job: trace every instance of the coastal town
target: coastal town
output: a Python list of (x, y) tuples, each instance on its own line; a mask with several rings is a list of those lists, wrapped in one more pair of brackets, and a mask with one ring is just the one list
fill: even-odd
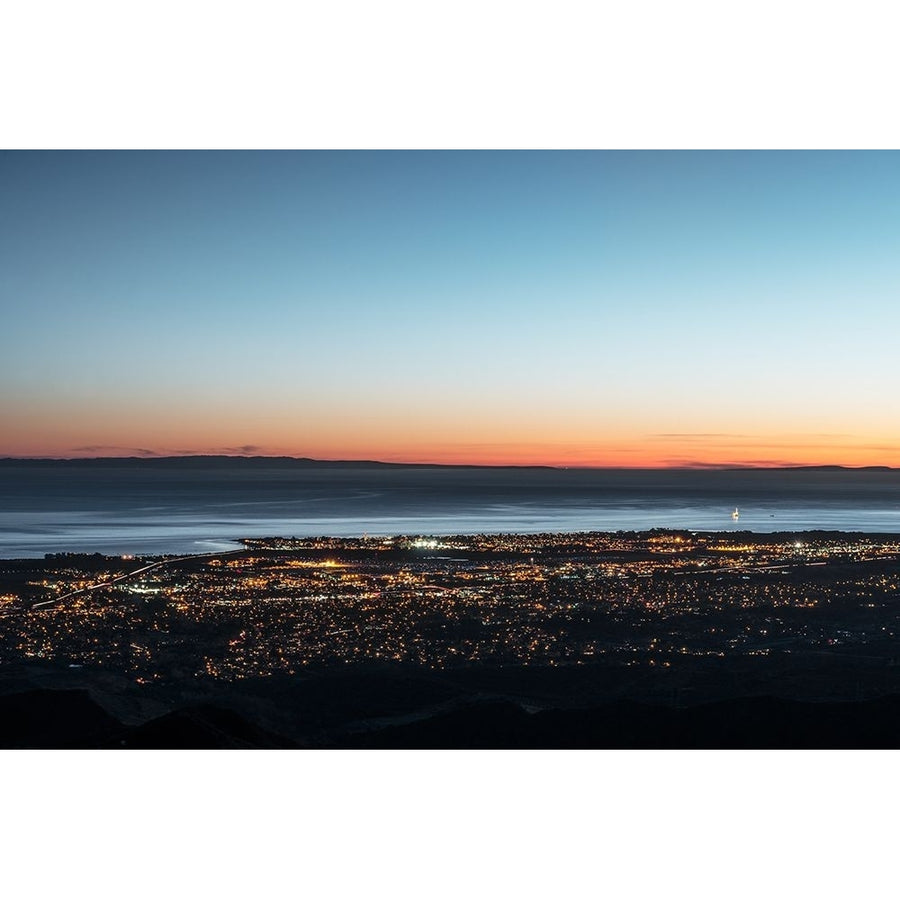
[(823, 654), (880, 661), (887, 668), (900, 662), (900, 536), (824, 533), (794, 534), (655, 532), (371, 538), (245, 539), (241, 550), (215, 554), (145, 558), (53, 553), (42, 560), (0, 560), (0, 660), (4, 663), (44, 662), (76, 669), (114, 670), (141, 684), (195, 678), (226, 681), (373, 662), (407, 664), (438, 670), (480, 666), (577, 666), (595, 664), (665, 669), (687, 665), (691, 660), (767, 656), (799, 659)]

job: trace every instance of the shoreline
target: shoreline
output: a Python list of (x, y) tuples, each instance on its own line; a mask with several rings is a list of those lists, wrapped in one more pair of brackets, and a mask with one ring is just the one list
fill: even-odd
[(364, 548), (378, 543), (412, 541), (423, 539), (439, 541), (438, 547), (412, 547), (419, 550), (440, 549), (440, 544), (455, 540), (574, 537), (585, 536), (617, 536), (630, 539), (679, 534), (706, 537), (725, 537), (750, 539), (760, 544), (787, 539), (830, 540), (845, 538), (900, 542), (900, 531), (873, 532), (847, 529), (790, 529), (763, 532), (737, 528), (725, 529), (651, 528), (647, 529), (531, 531), (496, 531), (445, 533), (419, 532), (341, 535), (329, 534), (303, 535), (271, 535), (225, 539), (199, 540), (191, 543), (199, 545), (220, 544), (219, 548), (198, 549), (192, 552), (174, 550), (165, 552), (137, 551), (122, 553), (91, 550), (54, 550), (27, 556), (8, 556), (0, 554), (0, 563), (52, 561), (56, 559), (99, 558), (108, 559), (170, 560), (174, 558), (206, 557), (258, 550), (275, 550), (280, 548), (265, 545), (279, 542), (290, 543), (299, 547), (319, 541), (346, 542), (348, 546)]

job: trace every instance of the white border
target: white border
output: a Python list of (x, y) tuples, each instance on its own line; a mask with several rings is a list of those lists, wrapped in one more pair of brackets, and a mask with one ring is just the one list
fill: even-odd
[[(897, 147), (895, 13), (886, 2), (663, 2), (599, 3), (471, 2), (172, 2), (32, 2), (6, 4), (0, 13), (0, 148), (149, 147), (536, 147), (668, 148)], [(698, 897), (873, 896), (892, 881), (891, 810), (896, 795), (893, 753), (403, 753), (399, 754), (206, 753), (2, 753), (4, 884), (9, 896), (241, 896), (286, 893), (322, 897), (547, 897), (599, 893), (618, 898), (671, 894)]]
[(508, 148), (669, 148), (896, 147), (897, 16), (890, 2), (859, 0), (854, 4), (789, 0), (725, 3), (720, 0), (632, 0), (628, 3), (518, 0), (461, 0), (424, 3), (419, 0), (333, 0), (326, 2), (171, 0), (126, 5), (116, 0), (36, 0), (5, 4), (0, 15), (0, 82), (3, 94), (0, 147), (13, 148), (271, 148)]

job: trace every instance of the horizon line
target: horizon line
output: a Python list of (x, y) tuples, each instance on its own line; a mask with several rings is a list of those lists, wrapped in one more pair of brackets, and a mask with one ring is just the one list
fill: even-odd
[(0, 462), (17, 461), (74, 462), (125, 461), (143, 462), (200, 459), (288, 460), (300, 462), (420, 467), (507, 469), (550, 469), (664, 471), (778, 470), (821, 469), (869, 470), (874, 469), (896, 471), (896, 467), (883, 464), (854, 465), (841, 463), (790, 463), (754, 464), (735, 462), (716, 463), (700, 461), (685, 465), (622, 465), (542, 463), (490, 463), (411, 461), (390, 461), (367, 458), (322, 458), (281, 454), (232, 454), (210, 453), (166, 454), (154, 454), (103, 456), (56, 456), (50, 455), (0, 456)]

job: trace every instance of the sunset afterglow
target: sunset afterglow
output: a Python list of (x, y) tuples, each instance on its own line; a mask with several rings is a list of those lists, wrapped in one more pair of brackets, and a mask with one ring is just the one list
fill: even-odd
[(766, 466), (822, 464), (900, 466), (900, 408), (893, 376), (900, 278), (900, 167), (890, 152), (591, 152), (12, 153), (0, 157), (3, 309), (0, 456), (80, 457), (227, 454), (470, 464), (629, 467)]

